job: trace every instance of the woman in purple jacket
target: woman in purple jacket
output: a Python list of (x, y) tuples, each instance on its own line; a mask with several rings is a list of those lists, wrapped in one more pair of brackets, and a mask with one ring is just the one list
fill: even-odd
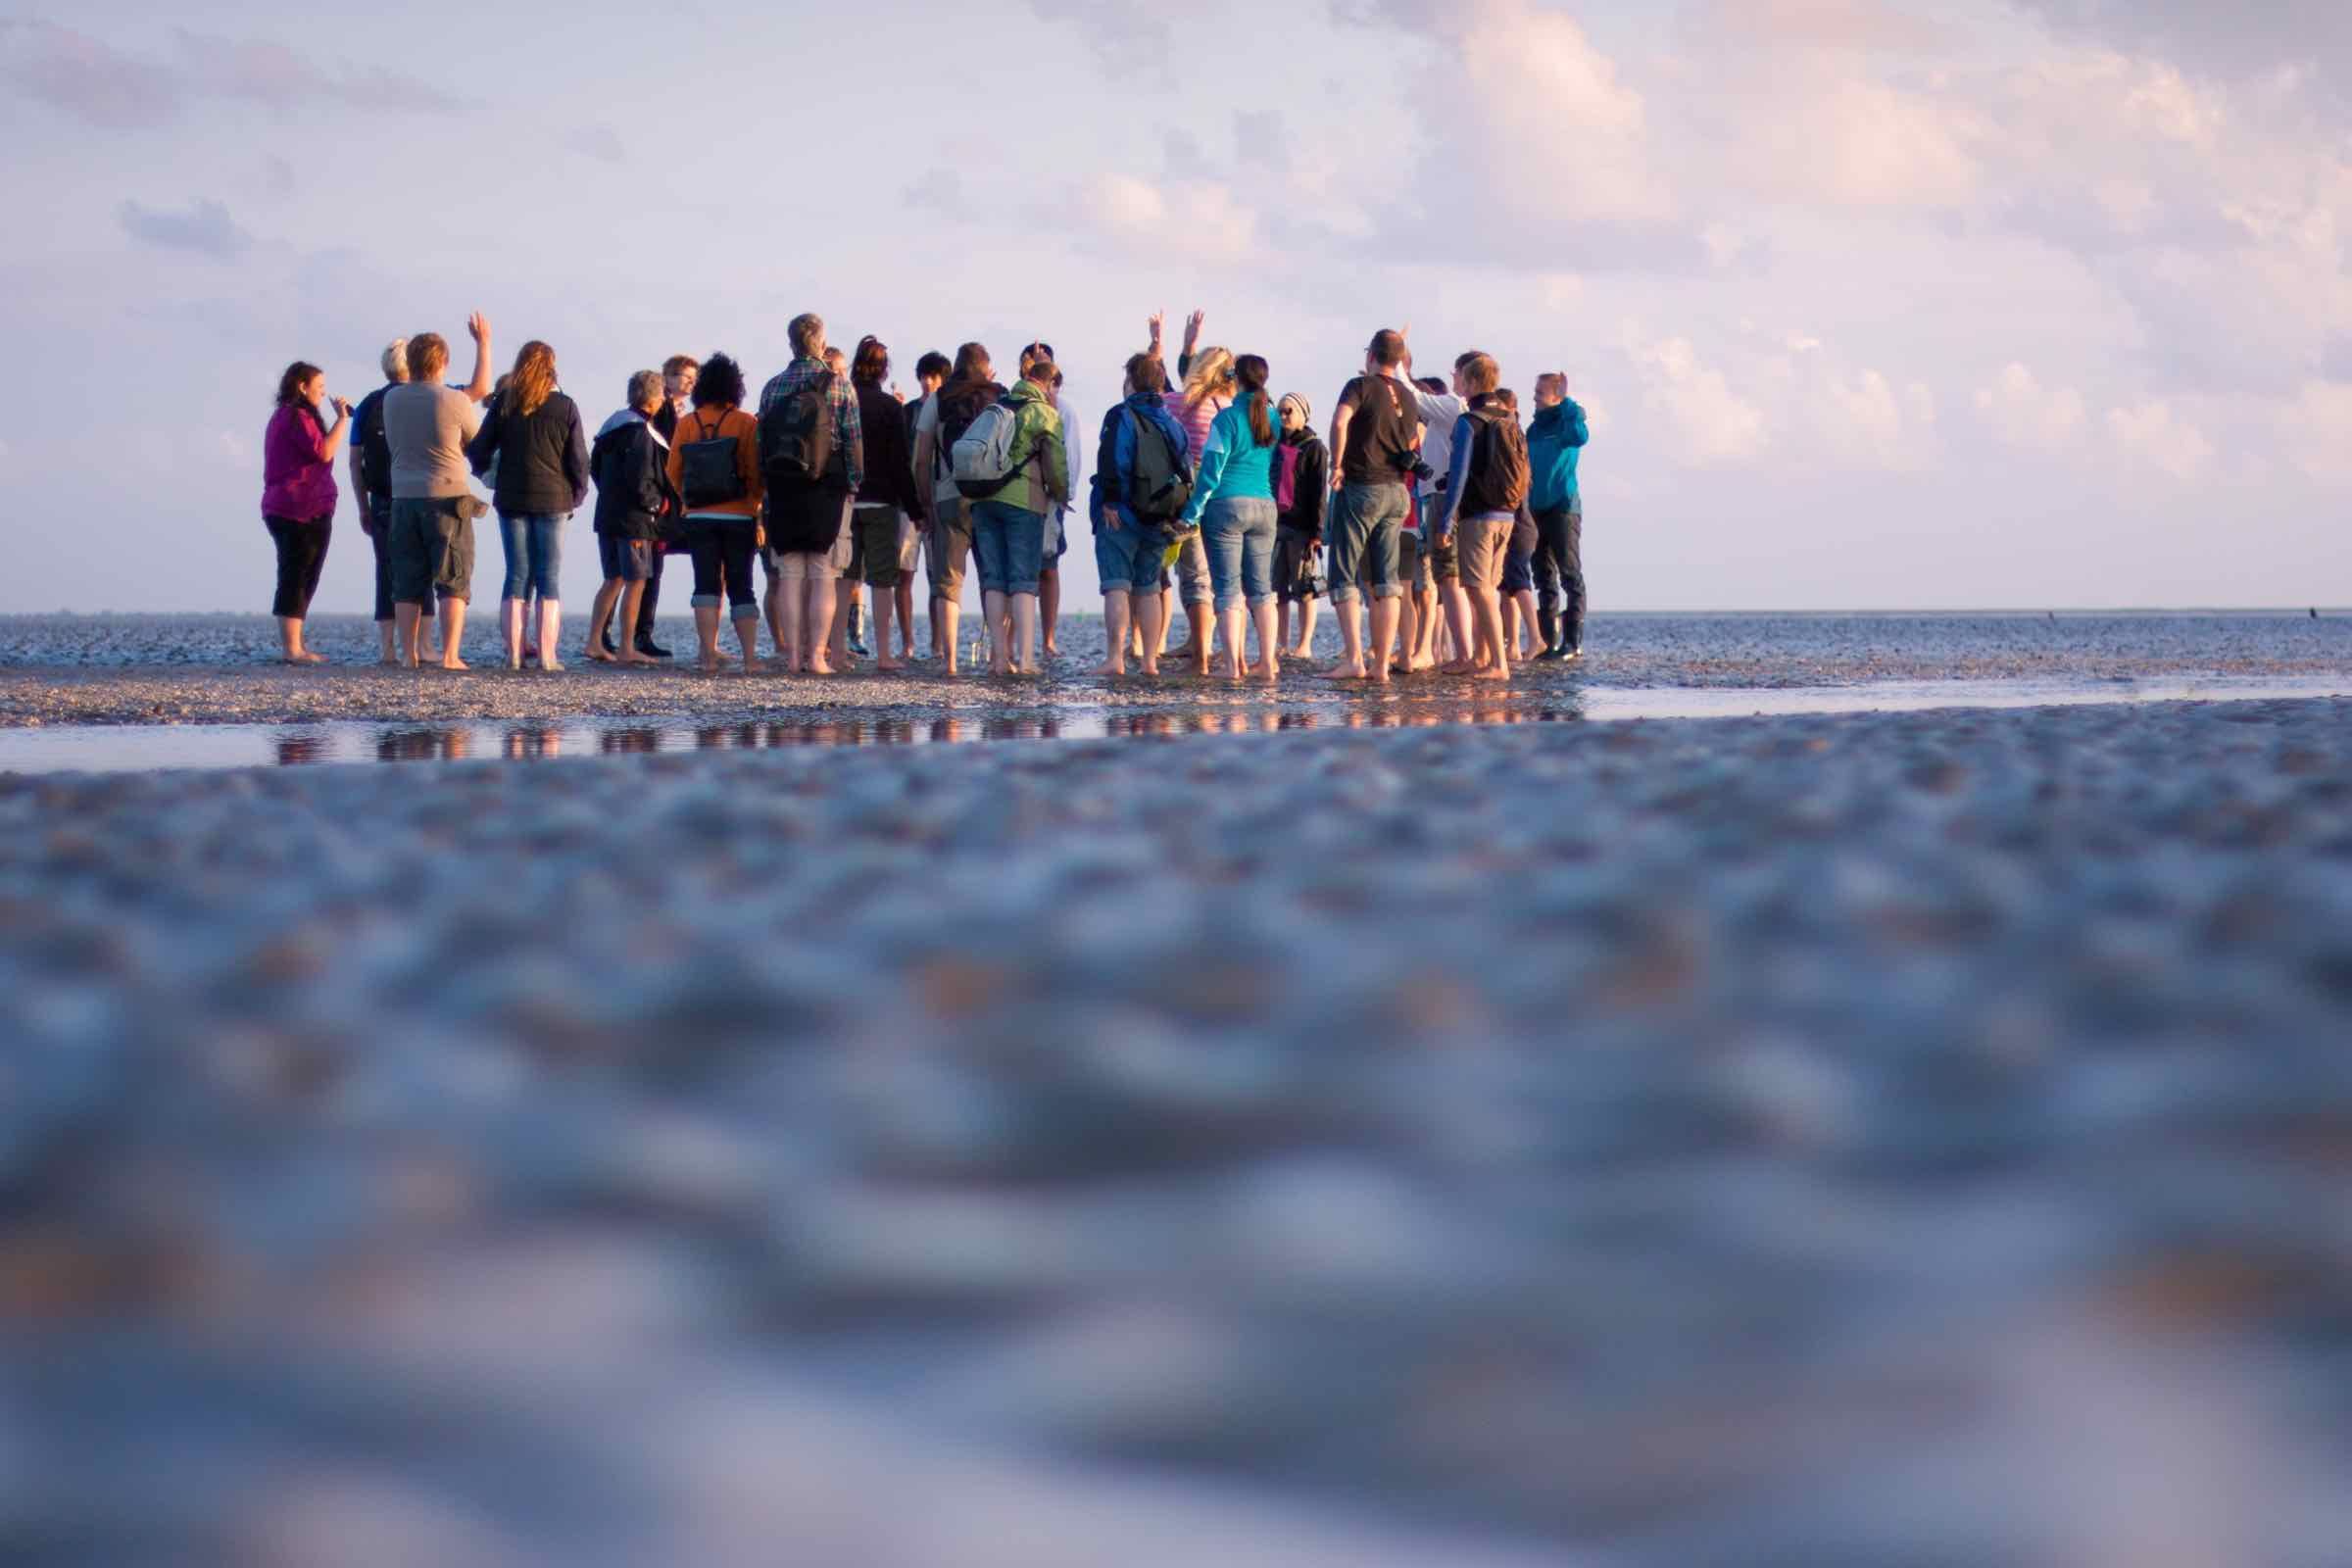
[(304, 623), (323, 568), (338, 494), (332, 467), (348, 431), (351, 404), (339, 396), (330, 400), (336, 416), (332, 426), (322, 428), (318, 407), (327, 400), (323, 372), (314, 365), (298, 361), (284, 371), (265, 439), (265, 488), (262, 500), (263, 518), (276, 548), (277, 573), (272, 612), (280, 624), (282, 659), (290, 664), (317, 664), (324, 659), (304, 646)]

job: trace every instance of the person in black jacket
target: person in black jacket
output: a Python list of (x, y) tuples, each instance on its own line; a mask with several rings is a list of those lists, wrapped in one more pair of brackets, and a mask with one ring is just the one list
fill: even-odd
[[(1317, 565), (1330, 488), (1330, 463), (1328, 449), (1313, 427), (1311, 406), (1301, 394), (1285, 394), (1280, 403), (1281, 437), (1274, 466), (1278, 504), (1288, 498), (1278, 514), (1274, 577), (1277, 593), (1278, 642), (1284, 658), (1302, 660), (1310, 658), (1320, 589)], [(1295, 644), (1290, 631), (1292, 606), (1298, 605), (1298, 626)]]
[(487, 406), (481, 427), (466, 449), (474, 474), (491, 476), (506, 557), (506, 579), (502, 602), (502, 631), (510, 670), (523, 666), (525, 609), (530, 598), (539, 602), (536, 631), (542, 668), (561, 670), (557, 651), (561, 620), (560, 580), (562, 526), (586, 501), (589, 477), (588, 445), (576, 404), (558, 389), (555, 356), (549, 345), (535, 340), (523, 346), (504, 388)]
[(647, 369), (630, 377), (626, 405), (602, 425), (590, 453), (598, 499), (595, 523), (604, 579), (593, 605), (585, 654), (595, 661), (646, 666), (658, 662), (636, 638), (628, 638), (613, 652), (606, 639), (606, 626), (617, 606), (621, 627), (635, 626), (664, 530), (682, 513), (682, 503), (667, 476), (668, 442), (660, 433), (657, 419), (664, 404), (663, 377)]

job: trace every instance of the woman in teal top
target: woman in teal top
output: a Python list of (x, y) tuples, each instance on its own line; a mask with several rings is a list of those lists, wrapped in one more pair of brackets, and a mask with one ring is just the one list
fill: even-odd
[(1241, 679), (1245, 600), (1256, 634), (1258, 657), (1248, 672), (1270, 678), (1279, 674), (1272, 565), (1278, 515), (1271, 469), (1280, 436), (1267, 388), (1270, 368), (1262, 358), (1249, 354), (1236, 359), (1237, 400), (1215, 417), (1198, 463), (1196, 485), (1182, 521), (1200, 528), (1210, 569), (1215, 612), (1222, 619), (1228, 677)]

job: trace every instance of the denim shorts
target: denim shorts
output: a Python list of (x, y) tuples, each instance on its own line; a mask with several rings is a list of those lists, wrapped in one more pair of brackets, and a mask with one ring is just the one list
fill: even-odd
[(392, 506), (389, 553), (393, 602), (425, 605), (436, 597), (468, 602), (474, 558), (469, 497), (446, 498), (396, 498)]
[(1221, 613), (1244, 600), (1251, 607), (1272, 603), (1274, 596), (1272, 564), (1279, 512), (1272, 498), (1219, 498), (1208, 503), (1202, 517), (1201, 537), (1211, 573), (1215, 609)]
[(1533, 561), (1533, 550), (1521, 551), (1515, 546), (1506, 553), (1502, 573), (1501, 590), (1505, 595), (1534, 591)]
[(1160, 592), (1161, 562), (1172, 538), (1157, 527), (1123, 524), (1114, 530), (1106, 524), (1094, 538), (1099, 580), (1102, 592), (1127, 592), (1137, 595), (1152, 595)]
[(1043, 515), (1007, 502), (984, 501), (973, 504), (973, 546), (984, 593), (1037, 595), (1042, 570), (1046, 520)]
[(501, 512), (499, 517), (506, 571), (502, 597), (514, 600), (536, 596), (543, 600), (561, 599), (562, 529), (569, 514), (509, 514)]
[(1336, 606), (1350, 603), (1367, 589), (1374, 598), (1398, 598), (1403, 591), (1399, 579), (1399, 527), (1409, 509), (1408, 493), (1401, 484), (1346, 484), (1335, 499), (1327, 531), (1330, 554), (1328, 572), (1331, 599)]
[(652, 576), (656, 547), (648, 540), (624, 538), (610, 534), (598, 534), (600, 568), (606, 581), (633, 582), (646, 581)]

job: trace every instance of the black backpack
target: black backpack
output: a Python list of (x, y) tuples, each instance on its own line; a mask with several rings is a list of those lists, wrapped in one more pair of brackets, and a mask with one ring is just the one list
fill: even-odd
[(1472, 415), (1477, 426), (1460, 505), (1464, 515), (1516, 512), (1530, 493), (1532, 470), (1523, 432), (1514, 415), (1480, 410)]
[(846, 464), (838, 447), (829, 397), (836, 378), (829, 370), (811, 378), (765, 409), (760, 418), (758, 452), (762, 478), (771, 489), (812, 483), (822, 478), (846, 476)]
[(381, 498), (390, 496), (392, 467), (384, 419), (384, 390), (380, 388), (363, 401), (358, 416), (358, 448), (362, 485), (366, 496)]
[(1127, 506), (1140, 522), (1167, 522), (1181, 516), (1191, 498), (1193, 486), (1187, 462), (1174, 451), (1163, 429), (1130, 407), (1127, 415), (1137, 428)]
[[(723, 414), (715, 426), (705, 422), (700, 411), (689, 416), (700, 438), (679, 446), (683, 500), (690, 511), (742, 501), (749, 493), (737, 464), (737, 439), (731, 435), (715, 435), (711, 432), (724, 426)], [(688, 421), (681, 421), (680, 432), (684, 433)]]

